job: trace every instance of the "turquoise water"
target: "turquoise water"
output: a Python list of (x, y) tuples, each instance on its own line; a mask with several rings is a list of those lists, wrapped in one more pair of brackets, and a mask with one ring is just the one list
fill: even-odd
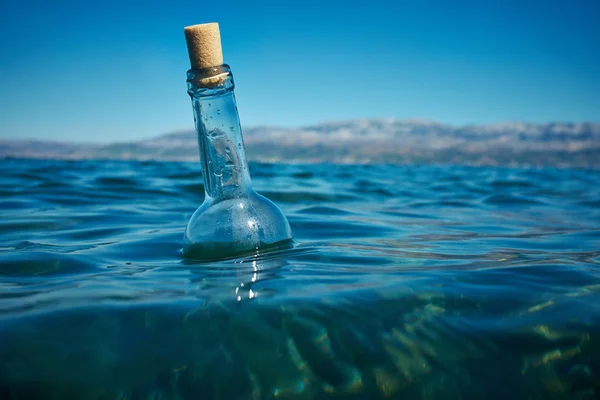
[(199, 164), (146, 162), (74, 162), (3, 160), (0, 164), (0, 399), (297, 399), (516, 398), (583, 399), (600, 397), (600, 171), (419, 166), (250, 165), (255, 189), (280, 205), (292, 225), (295, 247), (273, 253), (205, 264), (183, 259), (181, 252), (184, 225), (204, 197)]

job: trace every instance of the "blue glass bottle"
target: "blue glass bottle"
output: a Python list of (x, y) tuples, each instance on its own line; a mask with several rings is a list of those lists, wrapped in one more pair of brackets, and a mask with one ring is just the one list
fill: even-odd
[(286, 218), (279, 208), (269, 200), (255, 192), (252, 187), (234, 93), (234, 83), (232, 74), (228, 64), (199, 70), (192, 69), (187, 72), (188, 95), (191, 95), (204, 179), (205, 199), (203, 203), (192, 216), (186, 228), (184, 240), (184, 254), (194, 259), (209, 260), (228, 258), (274, 248), (289, 246), (292, 238), (291, 229)]

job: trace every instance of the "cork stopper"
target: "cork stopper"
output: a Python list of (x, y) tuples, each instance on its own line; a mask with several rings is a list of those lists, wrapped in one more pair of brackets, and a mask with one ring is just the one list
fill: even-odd
[(223, 59), (220, 34), (218, 22), (209, 23), (194, 25), (185, 27), (184, 29), (191, 66), (192, 69), (204, 69), (219, 66), (223, 64)]

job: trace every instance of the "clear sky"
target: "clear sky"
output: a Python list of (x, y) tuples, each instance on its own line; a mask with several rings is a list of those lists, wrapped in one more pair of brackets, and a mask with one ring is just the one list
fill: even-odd
[(326, 121), (373, 117), (424, 118), (453, 124), (486, 123), (509, 121), (600, 121), (600, 0), (532, 1), (522, 0), (388, 1), (329, 1), (325, 0), (277, 1), (130, 1), (124, 0), (80, 1), (1, 0), (0, 13), (0, 138), (34, 138), (101, 142), (139, 139), (193, 127), (192, 109), (186, 91), (185, 74), (189, 66), (183, 26), (212, 21), (220, 22), (225, 61), (233, 70), (242, 125), (304, 126)]

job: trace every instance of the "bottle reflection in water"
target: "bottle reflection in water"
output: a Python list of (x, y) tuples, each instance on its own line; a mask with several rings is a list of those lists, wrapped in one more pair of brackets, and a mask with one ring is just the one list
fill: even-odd
[(204, 202), (191, 218), (186, 228), (184, 242), (184, 253), (193, 259), (210, 260), (228, 258), (276, 247), (289, 246), (291, 242), (291, 230), (287, 219), (276, 205), (253, 190), (248, 169), (239, 119), (234, 93), (234, 81), (228, 65), (201, 69), (191, 69), (187, 75), (188, 93), (191, 97), (192, 101), (204, 178), (205, 198)]

